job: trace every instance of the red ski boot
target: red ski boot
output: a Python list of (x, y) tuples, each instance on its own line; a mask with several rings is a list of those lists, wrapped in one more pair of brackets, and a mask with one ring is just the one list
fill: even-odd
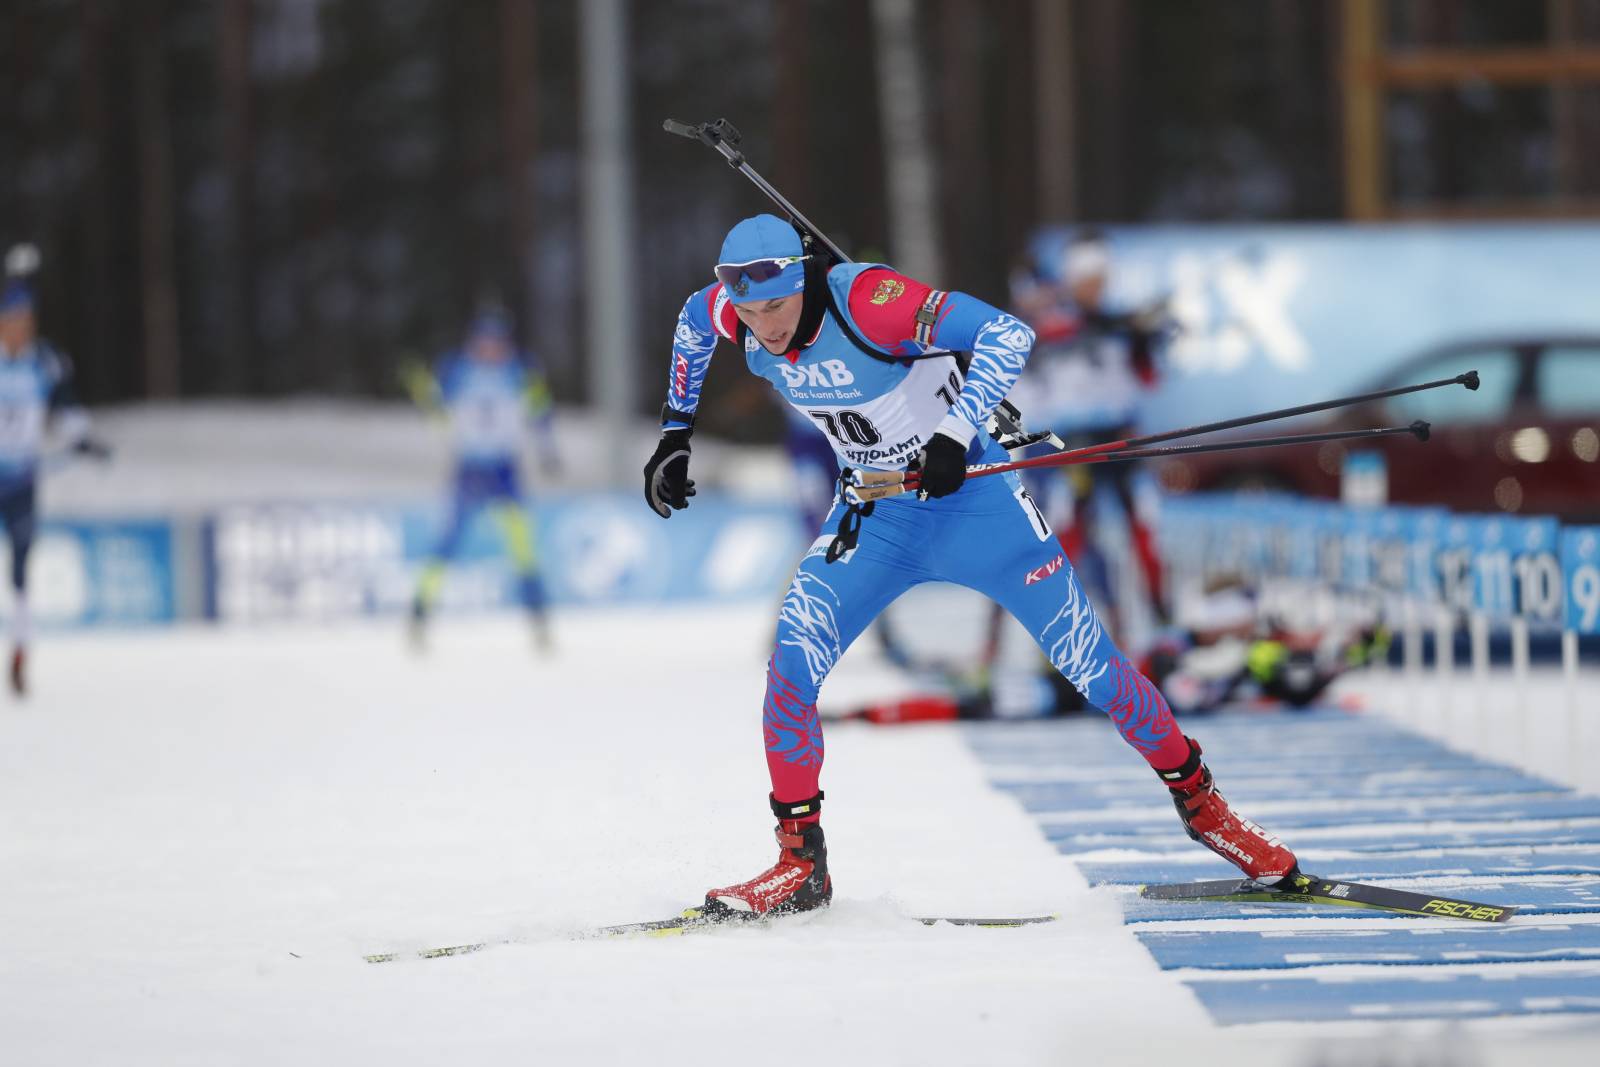
[(1190, 757), (1181, 768), (1157, 772), (1167, 784), (1189, 836), (1241, 869), (1248, 878), (1263, 885), (1273, 885), (1286, 878), (1292, 879), (1298, 872), (1296, 857), (1279, 840), (1252, 822), (1235, 814), (1214, 785), (1212, 774), (1201, 760), (1201, 747), (1191, 738), (1186, 738), (1190, 748)]
[(742, 919), (796, 913), (825, 906), (831, 901), (832, 889), (823, 830), (818, 822), (802, 823), (795, 816), (818, 813), (823, 794), (819, 793), (808, 801), (788, 803), (772, 800), (772, 807), (780, 821), (775, 831), (781, 852), (775, 865), (754, 879), (707, 893), (703, 913), (710, 920)]

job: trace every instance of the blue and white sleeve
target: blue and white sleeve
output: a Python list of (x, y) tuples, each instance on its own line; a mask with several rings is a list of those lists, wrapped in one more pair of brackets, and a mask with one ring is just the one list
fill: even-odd
[(712, 304), (722, 286), (714, 283), (689, 297), (679, 314), (674, 334), (672, 357), (663, 422), (663, 429), (688, 429), (697, 409), (703, 384), (719, 334), (713, 323)]
[(1014, 316), (962, 292), (950, 292), (944, 303), (946, 307), (934, 334), (934, 345), (949, 351), (970, 351), (973, 356), (955, 404), (936, 430), (967, 445), (1015, 385), (1029, 357), (1036, 337), (1032, 329)]

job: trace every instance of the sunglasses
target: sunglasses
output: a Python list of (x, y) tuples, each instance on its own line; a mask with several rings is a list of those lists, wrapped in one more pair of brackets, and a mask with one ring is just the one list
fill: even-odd
[(730, 289), (737, 295), (748, 293), (749, 283), (761, 283), (776, 277), (787, 267), (810, 259), (809, 255), (759, 259), (745, 263), (719, 264), (713, 269), (717, 280)]

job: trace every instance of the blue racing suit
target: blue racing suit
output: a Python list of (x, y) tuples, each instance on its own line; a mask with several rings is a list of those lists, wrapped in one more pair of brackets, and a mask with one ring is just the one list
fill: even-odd
[(70, 362), (45, 341), (36, 339), (14, 354), (0, 348), (0, 521), (4, 524), (11, 543), (11, 579), (14, 590), (25, 589), (27, 560), (36, 531), (36, 486), (47, 426), (54, 417), (56, 433), (69, 448), (87, 436), (90, 421), (75, 397)]
[[(971, 480), (949, 497), (924, 501), (908, 495), (880, 501), (861, 527), (857, 546), (831, 565), (824, 558), (843, 505), (837, 498), (821, 533), (800, 564), (781, 609), (774, 652), (769, 663), (763, 721), (767, 757), (776, 800), (800, 802), (817, 794), (824, 749), (815, 703), (821, 685), (846, 648), (891, 601), (919, 582), (948, 581), (977, 590), (1004, 606), (1023, 624), (1055, 666), (1091, 702), (1109, 713), (1126, 741), (1159, 770), (1182, 766), (1190, 753), (1164, 699), (1116, 648), (1091, 606), (1045, 520), (1014, 473)], [(833, 303), (814, 335), (785, 356), (771, 355), (740, 324), (720, 282), (690, 296), (677, 321), (668, 389), (668, 428), (685, 426), (672, 413), (693, 415), (716, 340), (743, 338), (747, 365), (826, 436), (843, 466), (885, 470), (905, 469), (936, 431), (968, 443), (967, 465), (1005, 461), (1008, 457), (983, 428), (1024, 368), (1034, 333), (1016, 318), (965, 293), (939, 291), (877, 264), (841, 264), (826, 275)], [(964, 374), (956, 352), (972, 353)]]

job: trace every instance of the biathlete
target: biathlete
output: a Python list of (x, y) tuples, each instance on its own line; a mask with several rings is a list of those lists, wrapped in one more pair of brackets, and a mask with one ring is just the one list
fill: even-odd
[(413, 643), (420, 646), (443, 583), (446, 566), (455, 556), (470, 519), (479, 511), (488, 508), (500, 526), (517, 575), (519, 597), (531, 617), (540, 646), (547, 649), (551, 642), (544, 585), (538, 562), (534, 536), (524, 504), (519, 477), (519, 456), (531, 422), (538, 434), (541, 453), (547, 468), (557, 463), (551, 432), (552, 403), (545, 380), (530, 356), (516, 348), (508, 316), (495, 308), (477, 314), (461, 349), (447, 353), (431, 370), (416, 364), (403, 369), (403, 380), (414, 401), (426, 410), (444, 413), (448, 417), (455, 453), (451, 515), (421, 572), (412, 605), (411, 632)]
[(12, 599), (10, 624), (12, 647), (9, 669), (10, 689), (19, 696), (27, 691), (27, 660), (32, 628), (27, 588), (27, 565), (37, 528), (37, 482), (42, 460), (46, 457), (47, 431), (52, 431), (62, 450), (104, 459), (110, 450), (90, 436), (90, 420), (75, 394), (70, 361), (38, 335), (32, 289), (22, 277), (11, 278), (0, 291), (0, 515), (10, 543)]
[[(880, 500), (865, 517), (837, 499), (822, 532), (799, 565), (780, 611), (775, 649), (768, 665), (763, 725), (779, 854), (776, 864), (751, 880), (708, 891), (705, 908), (711, 918), (798, 912), (826, 905), (833, 891), (821, 821), (823, 738), (815, 705), (820, 687), (846, 648), (892, 600), (919, 582), (948, 581), (972, 588), (999, 602), (1025, 626), (1057, 669), (1110, 719), (1166, 785), (1190, 834), (1259, 882), (1270, 884), (1296, 872), (1294, 853), (1264, 831), (1235, 814), (1216, 790), (1198, 744), (1183, 735), (1163, 697), (1112, 643), (1043, 517), (1013, 473), (965, 482), (968, 464), (1004, 461), (1009, 456), (984, 430), (991, 414), (1019, 377), (1033, 345), (1034, 333), (1016, 318), (965, 293), (940, 291), (879, 264), (827, 264), (791, 224), (770, 214), (740, 221), (725, 238), (712, 284), (689, 297), (677, 320), (661, 438), (644, 471), (646, 502), (665, 519), (696, 492), (688, 473), (691, 435), (703, 380), (719, 337), (742, 347), (748, 367), (826, 435), (843, 467), (879, 470), (920, 469), (920, 494)], [(963, 375), (954, 352), (972, 354)]]
[[(1098, 230), (1085, 230), (1071, 239), (1060, 259), (1059, 278), (1041, 270), (1013, 277), (1013, 302), (1040, 339), (1028, 385), (1027, 410), (1072, 447), (1096, 445), (1133, 437), (1143, 403), (1157, 380), (1155, 351), (1171, 330), (1164, 300), (1131, 312), (1111, 310), (1106, 299), (1112, 264), (1109, 242)], [(1155, 536), (1138, 505), (1133, 483), (1139, 464), (1125, 463), (1077, 466), (1048, 474), (1060, 474), (1070, 494), (1070, 516), (1060, 540), (1069, 557), (1114, 619), (1121, 616), (1108, 562), (1096, 544), (1096, 487), (1107, 482), (1120, 503), (1133, 550), (1153, 611), (1163, 622), (1168, 616), (1162, 565)], [(1052, 490), (1061, 483), (1051, 477), (1040, 484)]]

